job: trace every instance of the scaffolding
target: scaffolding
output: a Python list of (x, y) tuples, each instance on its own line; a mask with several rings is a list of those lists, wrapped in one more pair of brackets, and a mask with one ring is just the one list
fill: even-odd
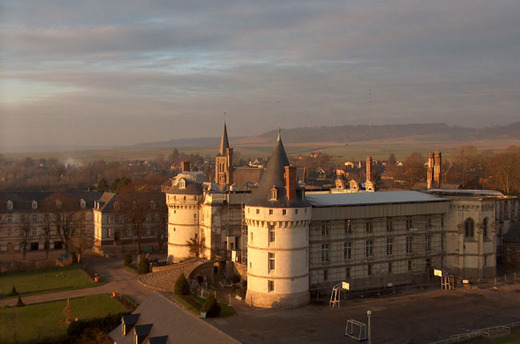
[(433, 266), (444, 266), (444, 231), (442, 214), (424, 214), (422, 215), (370, 218), (313, 221), (310, 226), (309, 277), (311, 290), (325, 291), (334, 293), (335, 286), (342, 281), (348, 281), (353, 291), (393, 288), (397, 285), (410, 284), (425, 284), (429, 282)]

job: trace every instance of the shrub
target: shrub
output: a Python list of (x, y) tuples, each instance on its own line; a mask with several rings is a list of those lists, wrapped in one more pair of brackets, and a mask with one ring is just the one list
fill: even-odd
[(175, 283), (174, 292), (174, 294), (179, 295), (188, 295), (190, 292), (190, 287), (188, 281), (185, 276), (183, 272), (181, 274)]
[(201, 312), (206, 312), (206, 316), (209, 317), (218, 317), (218, 314), (219, 316), (221, 310), (220, 306), (215, 298), (213, 294), (210, 294), (205, 303), (201, 308)]
[(130, 266), (132, 263), (133, 259), (131, 254), (130, 253), (126, 253), (125, 257), (124, 258), (124, 265), (126, 266)]
[(20, 294), (17, 291), (15, 286), (13, 285), (11, 292), (7, 295), (11, 296), (15, 296)]
[(15, 306), (16, 307), (21, 307), (25, 306), (25, 305), (22, 300), (20, 295), (18, 295), (18, 300)]
[(145, 274), (149, 272), (149, 263), (148, 259), (143, 256), (142, 256), (139, 261), (139, 263), (137, 267), (137, 273), (140, 274)]

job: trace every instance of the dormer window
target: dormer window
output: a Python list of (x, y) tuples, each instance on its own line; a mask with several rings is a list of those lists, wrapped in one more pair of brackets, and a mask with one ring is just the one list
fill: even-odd
[(56, 203), (56, 209), (60, 210), (62, 207), (62, 202), (59, 200), (57, 200)]
[(179, 188), (181, 189), (185, 189), (186, 187), (186, 183), (185, 179), (181, 179), (179, 183)]
[(81, 199), (80, 202), (80, 207), (81, 209), (85, 209), (86, 207), (86, 201), (83, 199)]
[(278, 199), (277, 190), (274, 186), (270, 189), (270, 196), (269, 200), (272, 201), (276, 201)]
[(8, 200), (7, 203), (7, 210), (13, 210), (13, 202), (10, 200)]
[(34, 200), (32, 202), (32, 209), (35, 210), (38, 208), (38, 202)]

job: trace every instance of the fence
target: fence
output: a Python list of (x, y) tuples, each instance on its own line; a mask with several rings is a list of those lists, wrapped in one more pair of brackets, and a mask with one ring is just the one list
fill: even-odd
[(475, 330), (467, 333), (452, 335), (447, 339), (434, 342), (429, 344), (445, 344), (462, 343), (474, 339), (487, 336), (488, 337), (498, 335), (510, 334), (512, 329), (520, 326), (520, 321), (519, 321), (508, 324), (502, 325), (480, 329)]

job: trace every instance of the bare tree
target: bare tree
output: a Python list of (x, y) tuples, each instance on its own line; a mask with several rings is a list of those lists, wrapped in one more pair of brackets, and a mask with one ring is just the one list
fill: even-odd
[(72, 253), (71, 248), (71, 240), (75, 235), (77, 224), (77, 219), (79, 208), (79, 204), (76, 203), (72, 197), (64, 193), (55, 193), (47, 197), (43, 202), (43, 206), (45, 211), (50, 214), (51, 219), (55, 226), (59, 237), (68, 253)]
[(93, 241), (93, 237), (83, 230), (79, 230), (72, 238), (71, 237), (69, 246), (71, 251), (75, 253), (78, 263), (80, 263), (83, 252), (91, 248)]
[(20, 242), (20, 248), (22, 251), (24, 260), (26, 257), (27, 248), (29, 243), (30, 228), (30, 219), (22, 213), (20, 221), (20, 230), (19, 234)]
[(52, 230), (51, 222), (51, 218), (48, 213), (45, 213), (43, 218), (42, 225), (42, 237), (44, 241), (44, 246), (46, 253), (46, 259), (50, 258), (49, 257), (50, 249), (50, 242)]

